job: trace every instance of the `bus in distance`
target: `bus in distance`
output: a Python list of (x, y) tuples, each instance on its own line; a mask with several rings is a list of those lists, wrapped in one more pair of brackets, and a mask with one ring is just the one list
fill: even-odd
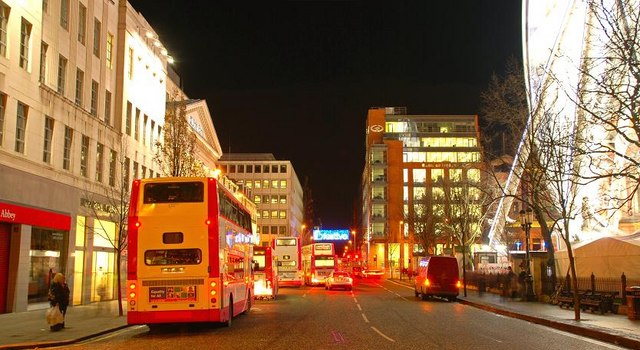
[(319, 285), (324, 284), (326, 279), (336, 267), (336, 261), (334, 243), (328, 242), (324, 243), (313, 243), (302, 247), (302, 261), (305, 284), (310, 285)]
[(276, 237), (273, 242), (274, 250), (276, 258), (279, 287), (289, 286), (300, 287), (302, 284), (302, 275), (301, 252), (300, 241), (298, 237)]
[(134, 179), (132, 186), (128, 223), (127, 324), (146, 324), (150, 326), (162, 323), (199, 322), (215, 322), (231, 324), (233, 317), (250, 310), (253, 292), (251, 269), (253, 242), (251, 213), (236, 197), (215, 178), (177, 177)]
[(257, 299), (275, 299), (278, 293), (278, 282), (276, 265), (272, 247), (264, 246), (254, 246), (253, 251), (253, 261), (254, 265), (253, 269), (254, 283), (254, 297)]

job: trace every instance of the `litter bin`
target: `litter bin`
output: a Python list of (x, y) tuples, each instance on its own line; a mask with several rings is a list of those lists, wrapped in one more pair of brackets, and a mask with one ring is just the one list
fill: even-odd
[(640, 286), (632, 286), (626, 288), (627, 310), (627, 315), (629, 319), (634, 320), (640, 320)]

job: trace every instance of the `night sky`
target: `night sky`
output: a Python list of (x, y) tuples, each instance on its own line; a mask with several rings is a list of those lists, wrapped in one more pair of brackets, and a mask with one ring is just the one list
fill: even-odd
[(482, 0), (391, 2), (385, 5), (366, 1), (298, 1), (239, 4), (233, 1), (185, 1), (129, 0), (134, 8), (146, 18), (176, 61), (174, 66), (182, 79), (183, 90), (192, 98), (206, 99), (224, 153), (234, 152), (273, 153), (277, 159), (291, 161), (302, 184), (308, 178), (313, 194), (316, 223), (327, 229), (351, 227), (364, 162), (366, 113), (370, 106), (406, 106), (409, 114), (479, 114), (479, 93), (486, 88), (492, 74), (502, 72), (509, 57), (521, 58), (521, 2), (516, 0)]

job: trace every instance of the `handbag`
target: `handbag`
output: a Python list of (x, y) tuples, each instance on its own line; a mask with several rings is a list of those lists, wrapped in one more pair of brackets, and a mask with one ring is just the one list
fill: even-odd
[(46, 311), (46, 317), (47, 323), (51, 326), (65, 322), (64, 321), (64, 316), (60, 310), (59, 306), (57, 305), (50, 308)]

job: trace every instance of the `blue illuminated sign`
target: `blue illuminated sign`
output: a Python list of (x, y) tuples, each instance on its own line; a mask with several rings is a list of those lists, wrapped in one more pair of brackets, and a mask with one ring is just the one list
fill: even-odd
[(314, 241), (348, 241), (350, 238), (350, 231), (347, 229), (340, 229), (336, 230), (313, 230), (313, 237)]

